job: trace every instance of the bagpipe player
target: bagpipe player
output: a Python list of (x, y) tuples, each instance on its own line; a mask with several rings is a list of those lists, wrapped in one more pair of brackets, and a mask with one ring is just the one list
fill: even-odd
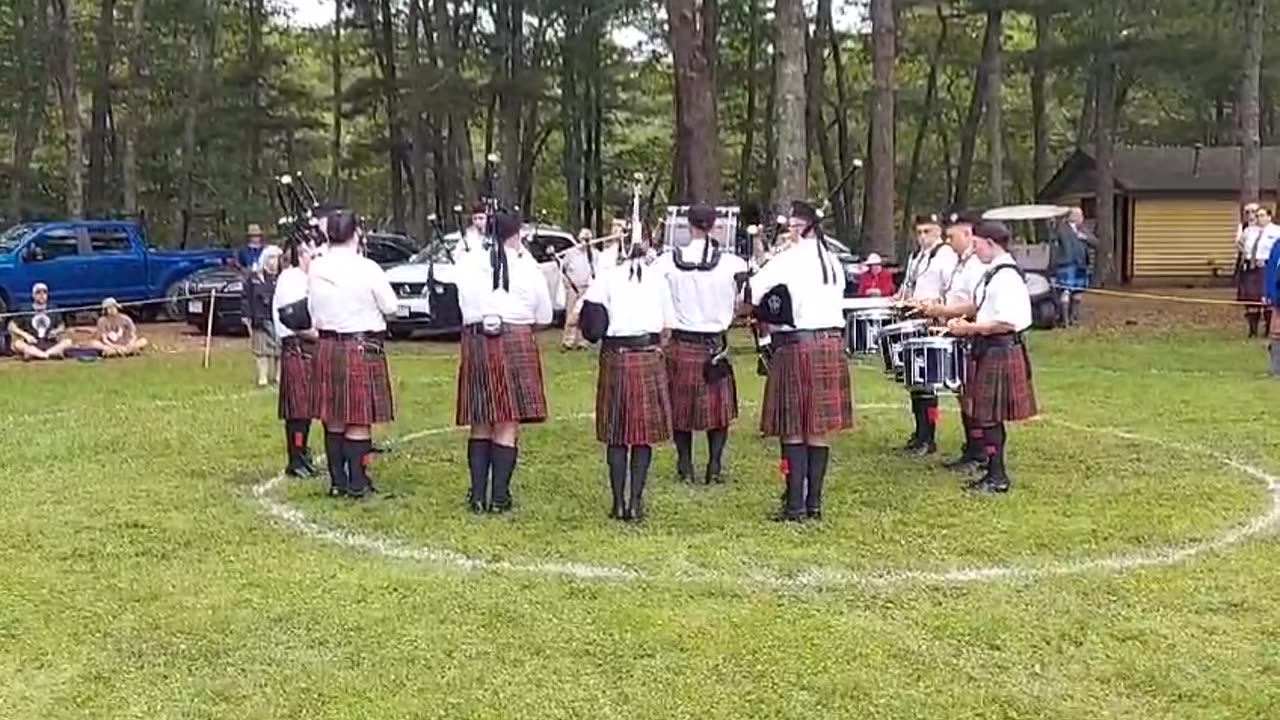
[(318, 414), (312, 374), (312, 366), (318, 334), (313, 325), (309, 307), (308, 291), (311, 248), (300, 238), (294, 236), (285, 242), (282, 258), (282, 269), (278, 277), (272, 302), (272, 315), (280, 348), (280, 377), (278, 397), (278, 415), (285, 425), (287, 462), (285, 471), (288, 476), (303, 478), (315, 475), (317, 470), (313, 463), (309, 447), (309, 438), (312, 421)]

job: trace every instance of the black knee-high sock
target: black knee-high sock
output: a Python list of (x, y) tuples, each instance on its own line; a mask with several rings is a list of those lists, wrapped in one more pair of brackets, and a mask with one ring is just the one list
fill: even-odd
[(1251, 310), (1246, 313), (1246, 319), (1249, 330), (1249, 337), (1257, 337), (1259, 325), (1261, 318), (1259, 312)]
[(808, 478), (805, 508), (810, 515), (821, 512), (822, 506), (822, 496), (830, 452), (828, 447), (815, 446), (809, 445), (807, 449), (807, 472)]
[(728, 432), (727, 428), (710, 429), (707, 433), (709, 452), (709, 456), (707, 468), (707, 480), (718, 480), (723, 473), (723, 455), (727, 442)]
[(922, 443), (932, 445), (936, 444), (936, 429), (938, 418), (938, 399), (936, 395), (920, 395), (920, 412), (918, 420), (921, 428), (919, 438)]
[(622, 519), (626, 513), (626, 481), (628, 469), (628, 447), (621, 445), (609, 445), (606, 450), (606, 459), (608, 467), (612, 502), (611, 518)]
[(989, 459), (988, 475), (994, 478), (1007, 478), (1004, 462), (1004, 451), (1006, 440), (1005, 425), (1001, 423), (996, 425), (985, 428), (984, 433), (986, 445), (986, 452)]
[(367, 472), (367, 464), (372, 451), (372, 439), (355, 440), (351, 439), (345, 439), (343, 445), (343, 454), (345, 458), (349, 476), (348, 493), (354, 497), (363, 496), (369, 492), (371, 485)]
[(676, 431), (673, 436), (677, 454), (677, 472), (680, 479), (689, 481), (693, 476), (692, 449), (693, 433), (685, 431)]
[(487, 500), (489, 477), (492, 460), (491, 456), (492, 442), (488, 439), (473, 438), (468, 441), (467, 451), (470, 480), (470, 487), (468, 501), (473, 503), (485, 504)]
[(326, 460), (331, 480), (331, 490), (346, 492), (349, 485), (349, 481), (346, 458), (344, 452), (345, 435), (341, 432), (333, 432), (326, 429), (325, 440), (325, 450)]
[(643, 514), (643, 495), (652, 458), (652, 448), (648, 445), (637, 445), (630, 448), (630, 511), (633, 517), (640, 518)]
[(286, 440), (287, 469), (291, 471), (298, 469), (300, 465), (300, 453), (296, 437), (297, 421), (293, 420), (286, 420), (284, 424)]
[(783, 444), (783, 464), (786, 477), (786, 496), (785, 511), (788, 516), (797, 517), (804, 514), (805, 491), (806, 481), (809, 472), (808, 463), (808, 447), (803, 444)]
[(917, 393), (912, 393), (910, 397), (911, 399), (911, 407), (914, 424), (914, 430), (910, 440), (913, 444), (922, 441), (924, 420), (922, 399)]
[(962, 458), (967, 459), (975, 459), (977, 456), (975, 450), (975, 443), (972, 436), (973, 425), (971, 420), (968, 415), (961, 411), (961, 419), (964, 436), (962, 451)]
[(512, 503), (510, 492), (511, 481), (517, 464), (518, 456), (518, 447), (494, 443), (491, 448), (492, 468), (492, 491), (491, 504), (494, 509), (509, 509)]

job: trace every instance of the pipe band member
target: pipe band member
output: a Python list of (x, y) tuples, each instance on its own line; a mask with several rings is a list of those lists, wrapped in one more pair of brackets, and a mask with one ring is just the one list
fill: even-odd
[[(947, 283), (944, 303), (925, 307), (924, 311), (927, 316), (944, 322), (958, 318), (972, 319), (976, 311), (974, 293), (987, 267), (977, 255), (972, 230), (982, 220), (979, 212), (959, 211), (948, 215), (945, 231), (948, 243), (959, 256), (959, 262)], [(975, 429), (970, 417), (964, 412), (962, 404), (960, 413), (965, 435), (964, 448), (959, 458), (945, 463), (944, 467), (960, 472), (972, 472), (985, 465), (986, 458), (981, 441), (981, 433)]]
[(953, 319), (947, 325), (953, 334), (972, 338), (966, 385), (962, 399), (963, 410), (982, 435), (983, 448), (988, 460), (986, 474), (967, 485), (970, 490), (987, 493), (1005, 493), (1010, 489), (1011, 481), (1005, 467), (1006, 423), (1030, 419), (1039, 413), (1032, 381), (1032, 370), (1023, 334), (1032, 324), (1030, 295), (1022, 273), (1007, 250), (1011, 237), (1007, 227), (998, 222), (983, 221), (974, 230), (975, 254), (988, 266), (975, 290), (975, 320)]
[(312, 369), (318, 335), (314, 328), (308, 305), (308, 277), (311, 261), (308, 249), (302, 240), (294, 238), (287, 242), (283, 254), (283, 268), (278, 277), (272, 303), (272, 317), (280, 344), (280, 377), (278, 403), (278, 416), (285, 426), (287, 463), (285, 473), (291, 477), (306, 478), (318, 474), (309, 449), (309, 437), (312, 420), (318, 416)]
[(520, 217), (500, 213), (493, 222), (498, 240), (483, 258), (460, 267), (458, 289), (463, 325), (457, 385), (456, 424), (470, 427), (467, 454), (470, 474), (469, 509), (475, 513), (506, 513), (512, 509), (511, 482), (517, 464), (519, 424), (544, 422), (548, 415), (540, 353), (534, 334), (535, 327), (551, 323), (553, 310), (547, 283), (536, 261), (522, 245)]
[[(941, 219), (938, 214), (929, 214), (916, 217), (916, 232), (918, 249), (913, 263), (916, 269), (914, 281), (907, 299), (910, 304), (921, 309), (944, 302), (945, 290), (959, 263), (958, 254), (943, 240)], [(903, 447), (906, 454), (922, 457), (936, 452), (936, 430), (939, 413), (937, 396), (934, 392), (913, 390), (910, 395), (915, 430)]]
[(674, 322), (666, 365), (672, 403), (672, 423), (677, 454), (677, 474), (679, 482), (693, 482), (692, 446), (694, 432), (706, 432), (708, 445), (708, 460), (703, 477), (705, 484), (724, 482), (723, 457), (730, 426), (739, 414), (736, 381), (728, 351), (727, 333), (734, 319), (741, 288), (749, 271), (746, 261), (734, 254), (724, 252), (711, 234), (717, 223), (717, 212), (710, 204), (698, 203), (687, 210), (690, 233), (688, 243), (661, 256), (653, 268), (665, 275), (674, 309)]
[(1275, 224), (1272, 210), (1268, 207), (1253, 205), (1246, 207), (1246, 217), (1251, 207), (1253, 212), (1251, 223), (1242, 228), (1237, 238), (1237, 248), (1240, 256), (1237, 291), (1237, 301), (1248, 302), (1245, 312), (1250, 338), (1258, 336), (1260, 322), (1264, 333), (1268, 330), (1272, 313), (1269, 304), (1264, 302), (1267, 263), (1272, 250), (1280, 236), (1280, 225)]
[(786, 488), (783, 506), (773, 519), (792, 522), (821, 518), (823, 485), (830, 455), (829, 435), (853, 426), (852, 388), (843, 339), (844, 320), (842, 306), (845, 278), (837, 258), (825, 247), (818, 229), (819, 217), (814, 206), (798, 200), (792, 204), (788, 225), (793, 241), (776, 255), (750, 280), (750, 298), (756, 320), (773, 326), (769, 367), (759, 429), (765, 437), (779, 437)]
[(308, 289), (311, 316), (318, 335), (312, 366), (312, 381), (315, 387), (318, 416), (326, 430), (325, 450), (331, 481), (330, 495), (362, 499), (374, 491), (367, 470), (373, 450), (371, 426), (394, 421), (394, 404), (385, 349), (386, 316), (395, 314), (397, 298), (381, 267), (359, 253), (360, 240), (357, 219), (348, 211), (336, 211), (327, 218), (328, 251), (311, 262)]
[(665, 443), (672, 438), (672, 406), (669, 383), (661, 345), (675, 318), (670, 292), (664, 273), (645, 262), (643, 249), (637, 246), (622, 264), (601, 270), (584, 297), (581, 321), (585, 337), (603, 343), (599, 355), (595, 414), (597, 440), (605, 445), (612, 497), (611, 518), (634, 523), (645, 518), (644, 492), (654, 444)]

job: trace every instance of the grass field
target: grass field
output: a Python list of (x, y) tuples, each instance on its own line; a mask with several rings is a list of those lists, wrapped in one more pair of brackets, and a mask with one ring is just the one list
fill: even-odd
[[(544, 354), (554, 421), (525, 433), (513, 516), (477, 518), (464, 513), (463, 436), (448, 429), (453, 411), (453, 347), (430, 343), (398, 344), (392, 358), (401, 419), (380, 434), (396, 448), (374, 466), (380, 487), (397, 497), (355, 505), (326, 500), (317, 481), (264, 485), (283, 465), (274, 395), (251, 389), (248, 351), (234, 343), (220, 346), (208, 371), (183, 343), (135, 362), (0, 366), (0, 423), (5, 439), (0, 478), (0, 718), (1280, 718), (1280, 556), (1271, 530), (1167, 564), (1162, 553), (1215, 542), (1273, 510), (1266, 485), (1223, 458), (1280, 475), (1274, 414), (1280, 383), (1266, 378), (1263, 346), (1240, 338), (1239, 323), (1210, 319), (1035, 335), (1032, 350), (1044, 419), (1012, 428), (1009, 453), (1016, 490), (1006, 498), (967, 498), (956, 476), (892, 452), (910, 430), (904, 392), (869, 366), (854, 369), (860, 427), (837, 441), (824, 523), (784, 527), (764, 520), (778, 497), (776, 447), (754, 437), (761, 383), (746, 352), (737, 357), (744, 416), (729, 442), (730, 485), (676, 487), (670, 449), (656, 453), (648, 523), (633, 528), (608, 521), (604, 462), (593, 432), (594, 356)], [(287, 506), (326, 537), (313, 537), (266, 511)], [(946, 454), (960, 441), (953, 401), (943, 401)], [(335, 543), (335, 537), (372, 543), (400, 558)], [(631, 579), (585, 579), (579, 575), (617, 571)], [(1134, 569), (1111, 568), (1115, 559), (1155, 563)]]

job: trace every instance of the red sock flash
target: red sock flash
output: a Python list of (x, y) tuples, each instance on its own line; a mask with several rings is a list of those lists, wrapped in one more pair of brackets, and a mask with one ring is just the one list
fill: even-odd
[(935, 406), (927, 408), (927, 419), (930, 424), (935, 425), (938, 423), (940, 415), (940, 408)]

